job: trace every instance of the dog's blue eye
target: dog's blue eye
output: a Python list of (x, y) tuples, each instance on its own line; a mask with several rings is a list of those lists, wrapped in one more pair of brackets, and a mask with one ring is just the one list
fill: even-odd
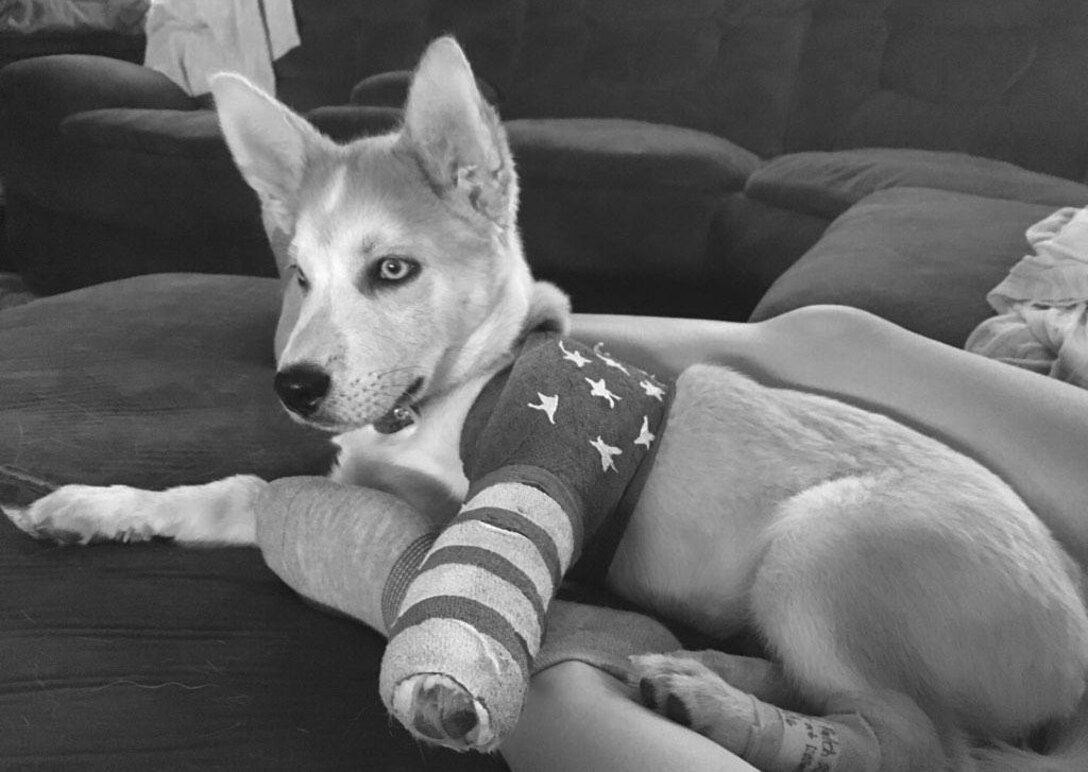
[(401, 257), (386, 257), (377, 262), (374, 277), (378, 283), (390, 284), (403, 282), (415, 276), (418, 272), (420, 267), (418, 263), (412, 259)]

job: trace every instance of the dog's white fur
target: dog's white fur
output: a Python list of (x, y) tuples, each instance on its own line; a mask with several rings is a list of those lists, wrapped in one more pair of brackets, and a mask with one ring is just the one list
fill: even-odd
[[(1012, 490), (980, 465), (885, 418), (822, 397), (765, 387), (730, 370), (700, 366), (682, 373), (655, 463), (608, 577), (610, 587), (630, 599), (721, 637), (752, 625), (764, 636), (808, 706), (866, 715), (881, 739), (881, 769), (970, 769), (968, 738), (1014, 742), (1038, 725), (1071, 716), (1083, 700), (1088, 672), (1088, 626), (1078, 568)], [(466, 487), (457, 452), (461, 422), (477, 393), (530, 322), (564, 323), (564, 300), (552, 287), (532, 282), (516, 228), (517, 180), (501, 126), (480, 96), (458, 46), (447, 38), (432, 45), (416, 73), (401, 131), (340, 146), (237, 76), (219, 76), (213, 84), (223, 129), (240, 170), (261, 198), (266, 219), (292, 235), (292, 263), (308, 285), (297, 321), (279, 361), (280, 372), (302, 362), (329, 373), (331, 389), (307, 423), (340, 434), (341, 455), (332, 477), (345, 484), (381, 486), (444, 518), (453, 512)], [(252, 543), (259, 481), (241, 477), (159, 493), (69, 486), (36, 503), (20, 520), (27, 530), (73, 533), (79, 539), (167, 535), (189, 542)], [(381, 435), (369, 425), (389, 412), (416, 379), (420, 423), (395, 435)], [(1000, 752), (987, 756), (986, 769), (1081, 769), (1085, 760), (1048, 760)], [(373, 282), (375, 267), (389, 256), (411, 258), (420, 268), (414, 279), (391, 287)], [(648, 663), (650, 676), (675, 665)]]

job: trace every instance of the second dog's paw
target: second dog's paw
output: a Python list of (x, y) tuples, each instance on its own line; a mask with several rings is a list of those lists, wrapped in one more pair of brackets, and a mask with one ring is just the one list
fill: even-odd
[(67, 485), (36, 501), (28, 507), (8, 508), (4, 510), (15, 525), (35, 538), (51, 540), (63, 544), (87, 544), (97, 541), (142, 541), (150, 539), (154, 535), (149, 523), (141, 518), (141, 498), (146, 492), (125, 486), (107, 486)]
[(757, 719), (756, 702), (752, 696), (731, 686), (705, 665), (681, 652), (671, 654), (651, 654), (631, 657), (630, 682), (638, 691), (644, 704), (649, 708), (673, 721), (696, 731), (735, 753), (744, 753), (749, 739), (750, 728)]

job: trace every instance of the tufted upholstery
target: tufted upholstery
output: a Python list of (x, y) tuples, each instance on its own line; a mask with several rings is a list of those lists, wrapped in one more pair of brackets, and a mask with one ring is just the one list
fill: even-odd
[(1088, 175), (1088, 4), (1078, 0), (676, 0), (528, 0), (522, 43), (504, 112), (507, 117), (621, 117), (676, 124), (724, 136), (765, 157), (793, 151), (875, 147), (906, 147), (965, 152), (1015, 163), (1030, 169), (1083, 181)]
[(786, 144), (788, 151), (869, 147), (909, 147), (966, 152), (1016, 163), (1030, 169), (1084, 181), (1088, 163), (1088, 5), (1081, 0), (822, 0), (813, 4), (813, 17), (802, 59)]
[(429, 0), (296, 0), (295, 7), (302, 44), (276, 63), (278, 97), (302, 112), (319, 106), (345, 104), (354, 85), (364, 77), (393, 70), (413, 69), (425, 45), (436, 35), (455, 32), (472, 62), (477, 75), (499, 91), (507, 87), (524, 15), (525, 0), (461, 0), (440, 2)]
[(808, 19), (809, 0), (673, 0), (667, 4), (656, 0), (532, 0), (528, 8), (522, 48), (513, 76), (514, 86), (503, 114), (509, 117), (563, 117), (576, 116), (621, 117), (680, 125), (724, 136), (763, 156), (781, 153), (793, 82)]
[(356, 80), (385, 70), (410, 68), (429, 39), (438, 33), (456, 32), (481, 78), (498, 90), (505, 118), (568, 117), (622, 117), (678, 125), (721, 135), (766, 158), (794, 151), (878, 147), (908, 147), (968, 153), (1007, 161), (1035, 170), (1082, 181), (1088, 177), (1088, 5), (1081, 0), (669, 0), (460, 0), (374, 0), (364, 3), (331, 0), (298, 4), (305, 45), (282, 60), (277, 69), (284, 98), (301, 109), (343, 102)]

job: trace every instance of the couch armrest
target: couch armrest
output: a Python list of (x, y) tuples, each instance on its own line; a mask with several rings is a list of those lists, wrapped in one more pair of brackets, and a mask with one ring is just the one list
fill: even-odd
[(1029, 170), (1008, 162), (960, 153), (908, 148), (861, 148), (828, 152), (804, 152), (785, 155), (769, 161), (752, 174), (745, 188), (747, 197), (784, 209), (834, 219), (867, 196), (881, 190), (900, 187), (938, 189), (978, 196), (1061, 207), (1088, 204), (1088, 187), (1071, 180)]
[(141, 151), (154, 155), (184, 157), (196, 159), (217, 158), (227, 160), (230, 156), (215, 113), (210, 110), (184, 110), (132, 108), (104, 108), (78, 112), (62, 120), (59, 127), (61, 135), (73, 141), (105, 149)]
[(18, 62), (0, 71), (0, 175), (10, 193), (46, 210), (114, 226), (124, 226), (158, 233), (187, 234), (199, 225), (201, 232), (236, 234), (258, 224), (256, 198), (243, 183), (231, 161), (213, 111), (205, 109), (162, 73), (133, 63), (91, 55), (56, 55)]
[(62, 121), (53, 154), (47, 160), (48, 147), (40, 150), (36, 172), (27, 168), (17, 183), (19, 192), (46, 207), (98, 221), (168, 234), (215, 234), (221, 237), (235, 237), (242, 232), (260, 232), (257, 199), (236, 170), (219, 127), (215, 112), (208, 110), (100, 109), (81, 112)]
[(705, 286), (712, 259), (708, 252), (711, 223), (723, 197), (742, 189), (747, 179), (760, 163), (758, 156), (719, 136), (680, 127), (621, 119), (553, 119), (507, 120), (505, 127), (521, 178), (520, 225), (531, 264), (540, 275), (570, 285), (572, 276), (613, 283), (672, 281)]
[(164, 75), (152, 69), (121, 60), (91, 55), (57, 55), (29, 59), (14, 63), (0, 71), (0, 113), (20, 112), (32, 114), (43, 123), (55, 125), (70, 115), (89, 110), (126, 107), (146, 109), (191, 110), (200, 105)]

